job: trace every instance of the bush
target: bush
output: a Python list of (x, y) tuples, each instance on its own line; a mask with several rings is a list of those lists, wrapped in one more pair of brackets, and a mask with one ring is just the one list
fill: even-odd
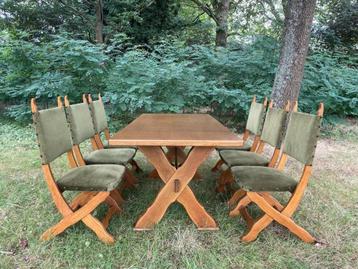
[(4, 35), (0, 42), (0, 72), (1, 76), (0, 85), (0, 90), (3, 101), (9, 101), (13, 105), (8, 108), (8, 115), (19, 120), (29, 119), (29, 98), (36, 97), (40, 104), (47, 106), (49, 102), (53, 102), (58, 95), (62, 96), (67, 95), (74, 100), (78, 100), (83, 93), (91, 91), (97, 91), (103, 88), (103, 82), (106, 76), (104, 65), (108, 59), (102, 52), (100, 47), (92, 44), (86, 41), (69, 39), (64, 36), (54, 36), (53, 40), (47, 43), (37, 43), (26, 41), (22, 38), (12, 38), (8, 35)]
[(110, 72), (106, 85), (106, 94), (105, 99), (111, 103), (111, 115), (135, 115), (142, 112), (171, 112), (208, 111), (221, 118), (225, 116), (236, 116), (236, 120), (241, 120), (246, 115), (252, 96), (257, 95), (262, 98), (270, 93), (271, 87), (274, 77), (274, 70), (277, 59), (276, 53), (271, 53), (278, 48), (273, 40), (260, 38), (251, 46), (243, 48), (221, 49), (214, 50), (208, 47), (202, 46), (184, 47), (165, 43), (155, 46), (151, 52), (140, 50), (129, 51), (116, 58), (115, 65)]
[(351, 116), (358, 117), (358, 79), (357, 68), (358, 58), (354, 58), (353, 56), (348, 57), (345, 55), (337, 53), (333, 55), (322, 52), (309, 55), (307, 60), (302, 87), (299, 98), (301, 107), (306, 111), (315, 110), (318, 102), (324, 102), (325, 106), (325, 114), (332, 119), (338, 116)]
[[(279, 47), (274, 39), (266, 37), (258, 37), (249, 44), (223, 49), (215, 49), (205, 46), (186, 46), (173, 42), (163, 42), (151, 47), (128, 47), (111, 54), (112, 59), (104, 53), (116, 49), (108, 46), (107, 51), (86, 41), (69, 39), (65, 36), (55, 36), (49, 43), (31, 42), (5, 36), (0, 43), (0, 87), (2, 101), (11, 104), (7, 112), (11, 117), (22, 120), (29, 115), (29, 97), (35, 97), (45, 106), (54, 101), (57, 95), (68, 95), (74, 101), (80, 101), (82, 93), (104, 93), (104, 99), (108, 104), (108, 111), (112, 118), (127, 121), (144, 112), (208, 112), (223, 120), (244, 121), (253, 95), (257, 95), (259, 100), (270, 95), (278, 61)], [(306, 111), (314, 111), (318, 102), (324, 101), (326, 109), (325, 115), (331, 117), (358, 116), (358, 93), (357, 58), (337, 53), (333, 55), (323, 51), (311, 51), (307, 61), (299, 102), (300, 108)]]

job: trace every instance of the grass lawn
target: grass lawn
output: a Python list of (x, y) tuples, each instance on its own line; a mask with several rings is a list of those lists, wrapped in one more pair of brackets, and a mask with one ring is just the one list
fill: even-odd
[[(21, 127), (2, 120), (0, 130), (1, 153), (0, 158), (0, 268), (250, 268), (358, 268), (358, 131), (357, 122), (349, 123), (333, 128), (321, 138), (317, 149), (313, 176), (299, 208), (294, 217), (295, 221), (317, 237), (321, 244), (309, 245), (304, 243), (277, 224), (270, 225), (258, 238), (255, 242), (247, 244), (240, 242), (240, 236), (245, 232), (245, 222), (240, 218), (229, 218), (224, 196), (215, 195), (214, 188), (218, 174), (211, 173), (210, 169), (217, 159), (216, 153), (199, 169), (204, 181), (193, 181), (191, 186), (198, 199), (217, 221), (220, 227), (219, 231), (197, 231), (180, 205), (174, 204), (153, 231), (145, 232), (135, 232), (131, 229), (138, 216), (148, 207), (163, 184), (159, 181), (148, 180), (145, 175), (152, 169), (140, 153), (136, 158), (145, 172), (137, 175), (140, 180), (139, 187), (125, 193), (126, 202), (124, 213), (113, 218), (108, 229), (117, 241), (113, 246), (107, 246), (100, 242), (93, 233), (80, 223), (68, 229), (61, 235), (50, 241), (44, 242), (39, 241), (40, 234), (61, 219), (55, 208), (40, 170), (39, 154), (31, 127)], [(60, 175), (68, 169), (65, 156), (55, 162), (55, 175)], [(301, 166), (290, 160), (287, 172), (295, 176), (299, 174)], [(95, 212), (95, 216), (103, 216), (107, 207), (103, 206)], [(251, 208), (251, 213), (258, 218), (260, 211), (256, 208)], [(284, 201), (288, 196), (284, 194), (277, 195), (277, 199)]]

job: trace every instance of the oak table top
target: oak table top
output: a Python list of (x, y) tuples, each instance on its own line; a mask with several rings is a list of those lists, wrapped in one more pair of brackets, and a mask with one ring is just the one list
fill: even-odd
[(123, 129), (113, 135), (109, 140), (109, 144), (113, 146), (198, 146), (221, 147), (237, 147), (242, 146), (243, 141), (213, 117), (207, 114), (142, 114)]

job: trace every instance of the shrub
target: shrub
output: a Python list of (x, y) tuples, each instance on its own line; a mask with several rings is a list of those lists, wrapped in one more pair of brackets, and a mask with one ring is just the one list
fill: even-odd
[[(108, 111), (112, 118), (127, 121), (144, 112), (209, 112), (224, 121), (244, 122), (253, 95), (257, 95), (259, 100), (270, 96), (272, 86), (278, 61), (279, 47), (274, 39), (266, 37), (257, 37), (250, 44), (222, 49), (215, 49), (205, 46), (187, 46), (173, 42), (163, 42), (153, 46), (130, 47), (116, 51), (113, 46), (103, 50), (101, 46), (91, 44), (86, 41), (74, 40), (64, 36), (56, 36), (47, 43), (26, 41), (21, 38), (12, 38), (5, 36), (0, 43), (0, 88), (2, 100), (11, 104), (7, 113), (12, 117), (22, 120), (29, 115), (28, 100), (33, 96), (46, 105), (54, 100), (57, 95), (67, 95), (75, 101), (80, 101), (82, 93), (104, 93), (104, 99), (108, 104)], [(337, 117), (358, 116), (358, 93), (357, 58), (350, 55), (338, 54), (329, 54), (324, 51), (311, 51), (307, 60), (299, 103), (300, 108), (306, 111), (314, 111), (318, 102), (324, 101), (326, 107), (325, 115), (331, 118)], [(112, 57), (105, 55), (104, 50)]]
[(311, 54), (308, 58), (305, 68), (304, 77), (299, 99), (302, 107), (305, 111), (315, 110), (318, 102), (324, 102), (325, 106), (325, 114), (332, 119), (338, 116), (351, 116), (358, 117), (358, 75), (357, 68), (358, 58), (354, 58), (353, 56), (348, 57), (345, 55), (337, 53), (333, 55), (322, 52)]
[(12, 38), (8, 35), (4, 35), (0, 42), (0, 53), (1, 71), (0, 91), (3, 100), (15, 105), (9, 107), (8, 114), (12, 117), (21, 120), (28, 119), (29, 113), (28, 101), (32, 97), (36, 97), (40, 103), (46, 105), (54, 100), (56, 96), (61, 95), (62, 96), (67, 94), (71, 98), (78, 100), (83, 93), (98, 90), (102, 88), (106, 73), (104, 65), (108, 58), (101, 52), (101, 47), (93, 45), (86, 41), (70, 39), (64, 36), (54, 36), (50, 42), (46, 43), (36, 43), (23, 40), (25, 39)]

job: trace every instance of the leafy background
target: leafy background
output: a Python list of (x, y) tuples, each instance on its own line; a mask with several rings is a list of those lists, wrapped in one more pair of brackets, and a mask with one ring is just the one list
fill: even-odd
[[(102, 93), (108, 105), (108, 112), (111, 117), (126, 122), (142, 112), (208, 112), (223, 120), (239, 121), (245, 115), (252, 96), (256, 94), (260, 100), (270, 94), (278, 61), (279, 47), (277, 40), (266, 36), (255, 36), (250, 43), (243, 45), (234, 44), (226, 48), (214, 48), (202, 45), (187, 46), (180, 42), (161, 41), (145, 48), (128, 43), (127, 39), (120, 38), (109, 46), (94, 45), (87, 41), (73, 39), (65, 35), (53, 35), (50, 41), (36, 43), (27, 41), (25, 33), (16, 33), (16, 36), (4, 34), (0, 46), (0, 89), (2, 101), (10, 103), (6, 110), (7, 115), (20, 121), (29, 121), (29, 97), (36, 97), (41, 105), (46, 107), (53, 105), (57, 95), (68, 95), (72, 101), (80, 101), (83, 93)], [(301, 110), (314, 111), (318, 102), (325, 102), (326, 113), (332, 120), (336, 117), (358, 116), (358, 95), (357, 56), (346, 57), (345, 54), (336, 53), (332, 55), (325, 51), (311, 50), (307, 62), (299, 102)], [(125, 51), (120, 51), (125, 42), (127, 47)]]

